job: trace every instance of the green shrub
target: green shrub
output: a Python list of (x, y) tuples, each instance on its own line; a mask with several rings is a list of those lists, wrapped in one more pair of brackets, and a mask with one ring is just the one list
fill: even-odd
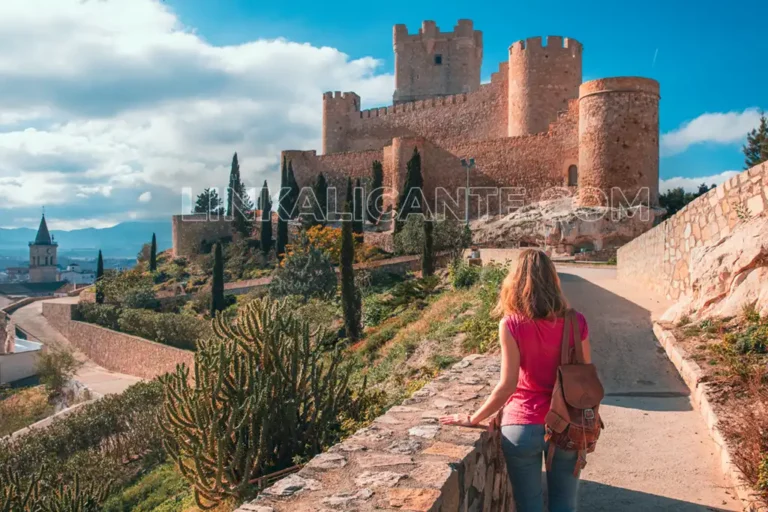
[(274, 276), (269, 286), (270, 294), (277, 299), (289, 296), (314, 297), (327, 299), (336, 295), (337, 279), (336, 274), (328, 254), (310, 244), (306, 236), (302, 235), (300, 240), (293, 249), (284, 259), (281, 266), (275, 271)]
[(211, 334), (210, 326), (207, 321), (193, 317), (171, 313), (158, 313), (153, 311), (137, 309), (127, 309), (122, 312), (118, 322), (120, 331), (174, 347), (194, 351), (198, 340)]
[(449, 267), (449, 278), (453, 287), (457, 289), (464, 288), (468, 288), (474, 285), (479, 280), (481, 272), (481, 267), (468, 264), (462, 260), (454, 260)]
[(378, 325), (391, 315), (393, 312), (391, 307), (388, 303), (384, 294), (374, 294), (363, 297), (363, 322), (366, 327), (374, 327)]
[(765, 354), (768, 347), (768, 325), (757, 325), (753, 324), (748, 326), (742, 333), (736, 335), (736, 339), (734, 345), (735, 350), (741, 354)]
[[(461, 256), (461, 252), (471, 244), (471, 233), (467, 229), (465, 224), (456, 220), (441, 219), (434, 222), (433, 237), (433, 248), (436, 253), (448, 251), (453, 259)], [(407, 219), (394, 237), (394, 243), (395, 253), (400, 255), (411, 254), (421, 254), (424, 244), (424, 218), (420, 215), (409, 215)]]
[(42, 470), (44, 479), (50, 482), (72, 482), (72, 475), (79, 471), (82, 482), (102, 482), (119, 475), (124, 461), (137, 456), (148, 458), (162, 457), (162, 449), (156, 420), (162, 400), (162, 387), (156, 382), (141, 382), (130, 387), (121, 394), (108, 395), (97, 401), (84, 405), (68, 416), (56, 420), (47, 427), (38, 429), (16, 438), (0, 441), (0, 467), (10, 467), (24, 479), (28, 480)]
[(76, 313), (76, 317), (78, 320), (99, 325), (112, 330), (119, 330), (119, 319), (123, 310), (118, 306), (109, 304), (81, 303), (77, 306)]
[(122, 298), (121, 305), (126, 308), (133, 309), (158, 309), (160, 302), (156, 299), (154, 289), (151, 287), (142, 285), (126, 290)]
[(61, 393), (64, 387), (82, 365), (82, 363), (76, 359), (71, 351), (65, 350), (58, 351), (48, 350), (43, 352), (38, 356), (37, 365), (37, 373), (41, 382), (50, 393), (57, 395)]
[(759, 323), (761, 319), (759, 312), (756, 307), (756, 303), (750, 303), (742, 305), (742, 315), (747, 322), (754, 323)]

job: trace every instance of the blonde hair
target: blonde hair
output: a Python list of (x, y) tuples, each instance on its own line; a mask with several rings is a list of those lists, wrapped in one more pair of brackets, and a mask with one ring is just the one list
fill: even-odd
[(516, 269), (512, 270), (504, 279), (501, 289), (498, 303), (493, 312), (498, 316), (516, 314), (531, 319), (550, 318), (563, 316), (569, 307), (567, 301), (562, 292), (560, 281), (553, 263), (549, 257), (542, 251), (534, 249), (526, 249), (520, 254)]

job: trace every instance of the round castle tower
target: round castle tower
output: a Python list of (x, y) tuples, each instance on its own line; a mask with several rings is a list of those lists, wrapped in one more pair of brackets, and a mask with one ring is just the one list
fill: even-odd
[(509, 47), (508, 85), (508, 136), (528, 135), (547, 131), (550, 123), (555, 121), (559, 112), (567, 109), (568, 100), (577, 99), (582, 78), (582, 45), (576, 40), (559, 36), (548, 36), (544, 47), (541, 37), (530, 38), (516, 42)]
[(610, 205), (616, 207), (628, 204), (658, 205), (659, 164), (659, 110), (660, 88), (659, 83), (652, 79), (637, 77), (615, 77), (595, 80), (581, 84), (579, 93), (579, 203), (583, 205)]

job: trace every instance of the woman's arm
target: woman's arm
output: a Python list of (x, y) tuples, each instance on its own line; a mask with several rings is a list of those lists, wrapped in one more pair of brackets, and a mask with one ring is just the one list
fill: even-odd
[(441, 424), (453, 424), (465, 426), (475, 426), (498, 411), (515, 391), (517, 386), (519, 373), (520, 361), (519, 349), (504, 320), (499, 322), (499, 336), (501, 348), (501, 372), (499, 381), (483, 405), (472, 415), (453, 415), (440, 418)]

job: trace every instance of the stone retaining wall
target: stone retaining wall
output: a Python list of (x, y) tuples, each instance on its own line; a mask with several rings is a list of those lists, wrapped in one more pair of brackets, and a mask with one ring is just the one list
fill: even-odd
[(648, 287), (672, 300), (691, 294), (690, 268), (691, 252), (698, 248), (715, 242), (729, 233), (740, 220), (762, 214), (768, 209), (768, 161), (741, 173), (693, 201), (671, 218), (620, 248), (618, 252), (618, 278), (627, 283)]
[(91, 360), (109, 370), (149, 379), (174, 370), (177, 364), (184, 363), (189, 367), (193, 366), (194, 352), (179, 349), (134, 336), (118, 332), (93, 324), (72, 320), (73, 311), (77, 304), (49, 302), (43, 302), (43, 315), (53, 327), (69, 340), (71, 344), (86, 355)]
[(395, 406), (369, 426), (310, 461), (301, 471), (280, 480), (262, 492), (256, 500), (242, 505), (236, 512), (321, 512), (340, 510), (363, 512), (375, 510), (437, 512), (506, 512), (514, 510), (510, 485), (498, 444), (491, 439), (486, 429), (476, 429), (439, 425), (438, 418), (449, 413), (474, 411), (487, 396), (498, 379), (499, 369), (498, 356), (473, 355), (468, 357), (415, 393), (400, 406)]

